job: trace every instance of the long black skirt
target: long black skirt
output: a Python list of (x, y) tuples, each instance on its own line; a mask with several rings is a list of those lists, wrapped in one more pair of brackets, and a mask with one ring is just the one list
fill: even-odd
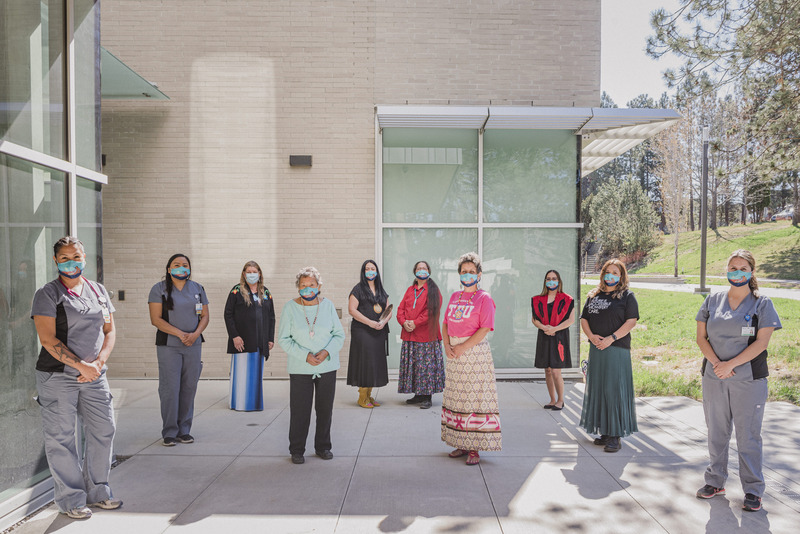
[(387, 366), (388, 346), (388, 333), (372, 329), (353, 327), (351, 331), (351, 340), (348, 365), (347, 384), (358, 387), (381, 387), (388, 384), (388, 370)]

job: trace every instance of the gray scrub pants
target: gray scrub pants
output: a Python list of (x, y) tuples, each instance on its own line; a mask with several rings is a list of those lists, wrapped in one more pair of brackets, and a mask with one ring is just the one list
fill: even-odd
[[(79, 383), (75, 375), (62, 372), (50, 373), (36, 370), (38, 399), (41, 409), (45, 451), (50, 471), (54, 481), (55, 502), (60, 511), (64, 512), (111, 498), (112, 494), (108, 481), (112, 460), (112, 450), (115, 428), (112, 399), (104, 368), (99, 378), (93, 382)], [(84, 438), (83, 459), (79, 451), (80, 435), (76, 435), (77, 422), (81, 423)]]
[(201, 342), (189, 347), (157, 346), (157, 354), (159, 374), (159, 392), (162, 420), (162, 438), (182, 436), (190, 433), (193, 417), (194, 401), (198, 383), (202, 368), (201, 355)]
[(720, 380), (708, 377), (707, 373), (714, 371), (708, 369), (702, 381), (703, 389), (703, 404), (708, 433), (708, 444), (710, 463), (705, 473), (705, 483), (722, 489), (727, 478), (728, 455), (732, 429), (735, 425), (739, 464), (739, 475), (744, 492), (761, 497), (765, 489), (762, 467), (762, 442), (761, 431), (765, 405), (768, 395), (767, 378), (740, 381)]

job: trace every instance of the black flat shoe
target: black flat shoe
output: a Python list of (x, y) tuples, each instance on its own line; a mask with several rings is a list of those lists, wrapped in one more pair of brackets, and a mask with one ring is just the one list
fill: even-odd
[(554, 408), (554, 405), (552, 404), (547, 404), (542, 407), (545, 409), (550, 409), (550, 410)]
[(329, 460), (333, 459), (333, 455), (331, 451), (329, 450), (325, 450), (321, 451), (317, 451), (316, 454), (319, 457), (324, 460)]
[(291, 460), (293, 464), (303, 464), (305, 461), (304, 456), (301, 454), (292, 454), (291, 456)]
[(593, 444), (600, 446), (604, 446), (608, 444), (609, 436), (607, 435), (601, 435), (601, 437), (593, 439)]
[(412, 398), (405, 400), (406, 404), (412, 405), (415, 404), (419, 404), (423, 402), (424, 398), (423, 396), (417, 395), (415, 394)]
[(563, 406), (561, 407), (560, 407), (553, 405), (551, 409), (551, 410), (556, 411), (558, 411), (563, 410)]
[(612, 436), (608, 438), (608, 441), (604, 448), (604, 452), (611, 453), (618, 452), (621, 448), (621, 437)]

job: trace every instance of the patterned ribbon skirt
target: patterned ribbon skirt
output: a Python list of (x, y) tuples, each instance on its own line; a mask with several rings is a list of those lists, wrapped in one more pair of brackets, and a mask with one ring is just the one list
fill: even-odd
[[(483, 451), (502, 450), (499, 411), (493, 361), (489, 343), (485, 340), (457, 358), (447, 358), (441, 424), (441, 439), (452, 447), (467, 450)], [(455, 346), (465, 342), (468, 338), (450, 337), (450, 345)]]

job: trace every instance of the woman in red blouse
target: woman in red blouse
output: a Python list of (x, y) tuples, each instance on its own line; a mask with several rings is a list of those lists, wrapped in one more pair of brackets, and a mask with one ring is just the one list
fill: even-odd
[(397, 310), (397, 320), (403, 328), (401, 335), (402, 342), (398, 389), (398, 393), (414, 393), (413, 397), (407, 400), (407, 404), (420, 404), (420, 408), (427, 409), (432, 406), (431, 395), (443, 391), (445, 377), (439, 320), (442, 298), (439, 288), (430, 276), (430, 268), (427, 262), (421, 260), (415, 264), (413, 270), (416, 279), (407, 290)]

